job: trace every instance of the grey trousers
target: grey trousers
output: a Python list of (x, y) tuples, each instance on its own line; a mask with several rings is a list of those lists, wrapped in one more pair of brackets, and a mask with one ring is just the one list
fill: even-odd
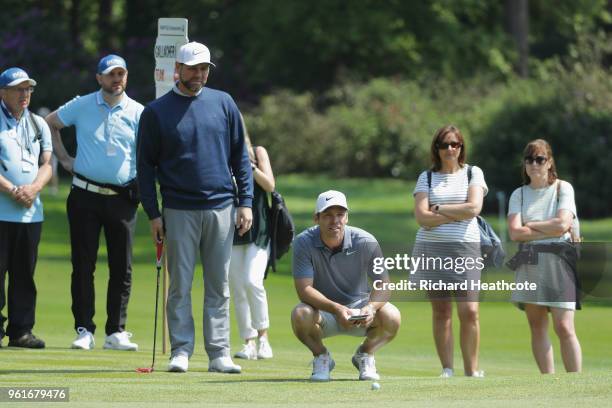
[(171, 355), (184, 354), (190, 357), (194, 352), (195, 332), (191, 299), (191, 291), (196, 261), (199, 254), (203, 268), (204, 287), (203, 328), (205, 347), (209, 360), (230, 355), (229, 346), (229, 293), (228, 274), (235, 227), (235, 207), (231, 205), (223, 209), (215, 210), (186, 210), (164, 209), (163, 214), (166, 234), (167, 257), (170, 282), (168, 295), (167, 316), (171, 347)]

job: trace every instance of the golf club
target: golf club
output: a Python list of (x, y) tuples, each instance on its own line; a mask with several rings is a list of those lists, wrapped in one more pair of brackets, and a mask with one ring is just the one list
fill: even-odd
[(154, 371), (155, 358), (156, 344), (157, 331), (158, 309), (159, 290), (160, 282), (160, 273), (162, 265), (163, 241), (159, 240), (156, 243), (156, 265), (157, 273), (156, 284), (155, 307), (154, 329), (153, 344), (152, 362), (151, 367), (136, 368), (136, 371), (142, 373), (150, 373)]

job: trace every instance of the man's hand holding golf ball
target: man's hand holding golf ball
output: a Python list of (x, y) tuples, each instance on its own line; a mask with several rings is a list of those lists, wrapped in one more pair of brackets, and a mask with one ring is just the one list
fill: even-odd
[(335, 315), (339, 324), (343, 328), (348, 330), (354, 326), (355, 321), (348, 320), (350, 317), (358, 313), (358, 309), (352, 309), (340, 304), (336, 304), (336, 310)]
[(373, 322), (376, 313), (376, 309), (372, 303), (368, 303), (368, 304), (359, 310), (355, 315), (363, 315), (368, 316), (362, 320), (358, 320), (354, 321), (354, 325), (360, 327), (369, 327)]

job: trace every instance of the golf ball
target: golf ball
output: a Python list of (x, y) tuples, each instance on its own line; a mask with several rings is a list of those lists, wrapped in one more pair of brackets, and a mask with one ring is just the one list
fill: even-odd
[(373, 382), (371, 386), (371, 390), (379, 390), (380, 388), (380, 384), (377, 382)]

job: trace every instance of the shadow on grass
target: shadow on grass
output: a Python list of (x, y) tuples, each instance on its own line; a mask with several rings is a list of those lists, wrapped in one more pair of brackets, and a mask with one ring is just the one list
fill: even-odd
[(0, 369), (0, 376), (4, 375), (25, 374), (40, 374), (44, 373), (63, 374), (79, 374), (102, 373), (132, 373), (136, 371), (132, 370), (122, 370), (100, 369), (40, 369), (18, 370), (4, 370)]
[[(222, 384), (226, 385), (230, 384), (255, 383), (317, 383), (305, 378), (295, 378), (291, 379), (273, 378), (256, 378), (258, 379), (242, 380), (235, 381), (221, 380), (203, 381), (203, 383), (210, 384)], [(356, 382), (359, 380), (351, 379), (333, 379), (332, 382)]]

